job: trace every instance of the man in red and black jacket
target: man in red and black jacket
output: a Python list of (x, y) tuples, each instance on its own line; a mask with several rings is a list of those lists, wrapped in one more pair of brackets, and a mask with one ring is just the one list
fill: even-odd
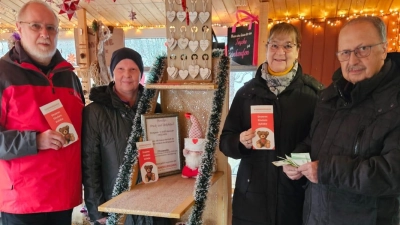
[[(9, 52), (0, 59), (0, 185), (0, 205), (1, 217), (3, 225), (27, 224), (58, 225), (71, 225), (72, 208), (82, 203), (81, 167), (81, 134), (82, 110), (84, 106), (84, 98), (80, 81), (73, 71), (72, 65), (65, 60), (57, 49), (58, 27), (59, 21), (52, 9), (45, 2), (34, 0), (27, 3), (22, 7), (17, 17), (16, 25), (21, 38)], [(48, 122), (41, 112), (40, 107), (58, 99), (64, 108), (76, 132), (75, 142), (71, 143), (66, 147), (67, 141), (61, 133), (51, 129)]]

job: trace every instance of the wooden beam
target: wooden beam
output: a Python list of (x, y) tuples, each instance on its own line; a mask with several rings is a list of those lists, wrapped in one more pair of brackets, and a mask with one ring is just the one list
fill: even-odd
[(268, 13), (268, 9), (269, 3), (267, 2), (260, 2), (259, 5), (260, 11), (260, 15), (264, 15), (260, 17), (259, 18), (259, 27), (258, 54), (258, 65), (265, 61), (266, 57), (266, 48), (268, 33), (268, 17), (269, 19)]

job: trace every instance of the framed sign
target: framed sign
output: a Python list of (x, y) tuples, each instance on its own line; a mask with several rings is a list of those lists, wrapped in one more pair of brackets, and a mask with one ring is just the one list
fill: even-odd
[(251, 27), (247, 25), (247, 26), (236, 27), (235, 33), (232, 27), (228, 28), (228, 53), (231, 59), (235, 62), (241, 65), (251, 65), (256, 66), (258, 62), (258, 36), (259, 28), (257, 23), (253, 23)]
[(180, 173), (182, 168), (182, 154), (180, 150), (180, 141), (179, 132), (178, 117), (178, 113), (162, 113), (158, 114), (146, 114), (142, 115), (141, 120), (144, 131), (144, 141), (153, 141), (155, 156), (156, 163), (160, 177)]

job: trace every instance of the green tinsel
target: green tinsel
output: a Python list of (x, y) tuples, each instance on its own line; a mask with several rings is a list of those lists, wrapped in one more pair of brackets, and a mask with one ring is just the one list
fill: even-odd
[[(138, 157), (138, 153), (136, 145), (136, 141), (137, 143), (143, 135), (143, 130), (141, 124), (141, 115), (149, 112), (151, 105), (151, 100), (154, 98), (156, 91), (155, 89), (144, 89), (143, 94), (140, 99), (138, 104), (138, 108), (134, 119), (131, 133), (129, 137), (122, 165), (120, 166), (119, 171), (113, 191), (112, 197), (116, 197), (123, 192), (129, 190), (131, 186), (131, 178), (134, 172), (132, 166), (137, 164)], [(147, 83), (151, 84), (159, 82), (161, 80), (165, 65), (166, 56), (165, 55), (157, 57), (157, 58), (154, 66), (149, 73)], [(121, 217), (122, 214), (110, 213), (107, 221), (107, 225), (116, 225)]]
[[(217, 90), (214, 93), (212, 105), (212, 111), (211, 111), (206, 139), (205, 150), (199, 170), (199, 174), (196, 180), (195, 189), (195, 202), (190, 215), (189, 215), (188, 225), (202, 225), (202, 215), (204, 211), (208, 191), (210, 184), (215, 157), (215, 151), (218, 141), (218, 136), (221, 118), (222, 109), (224, 102), (227, 85), (228, 75), (230, 62), (228, 57), (223, 55), (219, 62), (218, 69), (218, 73), (216, 77)], [(213, 57), (218, 57), (223, 53), (220, 51), (214, 51), (212, 55)]]

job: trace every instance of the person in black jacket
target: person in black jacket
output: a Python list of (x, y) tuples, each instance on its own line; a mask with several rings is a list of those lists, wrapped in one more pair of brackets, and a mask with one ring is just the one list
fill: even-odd
[[(122, 164), (128, 138), (131, 132), (134, 118), (138, 107), (138, 103), (143, 91), (143, 87), (139, 82), (143, 74), (143, 64), (141, 55), (132, 49), (126, 48), (121, 48), (113, 53), (110, 64), (110, 69), (113, 80), (109, 85), (96, 87), (92, 88), (89, 97), (93, 102), (84, 108), (83, 116), (82, 147), (82, 170), (83, 178), (85, 203), (88, 210), (89, 218), (99, 224), (105, 224), (107, 214), (98, 211), (98, 206), (112, 198), (112, 192), (116, 180), (120, 165)], [(159, 225), (170, 224), (168, 219), (152, 217), (138, 216), (128, 216), (124, 224), (137, 225)], [(160, 105), (157, 105), (156, 112), (161, 112)], [(139, 177), (137, 182), (141, 181), (139, 172)], [(131, 203), (134, 204), (144, 204), (142, 203)]]
[(334, 81), (327, 89), (322, 92), (317, 105), (309, 137), (296, 148), (295, 152), (310, 152), (312, 162), (302, 165), (298, 169), (285, 165), (284, 170), (289, 177), (295, 180), (305, 176), (309, 180), (306, 191), (303, 220), (305, 225), (399, 225), (400, 187), (400, 78), (399, 74), (400, 66), (400, 53), (387, 53), (388, 49), (385, 24), (379, 17), (358, 17), (345, 25), (339, 33), (337, 58), (342, 66), (333, 75)]
[[(318, 93), (323, 85), (308, 75), (304, 75), (301, 67), (297, 60), (301, 43), (301, 35), (293, 25), (286, 23), (275, 24), (271, 29), (267, 47), (267, 60), (258, 69), (254, 78), (247, 83), (236, 93), (224, 125), (220, 139), (220, 150), (227, 156), (237, 159), (241, 159), (237, 176), (233, 199), (233, 225), (301, 225), (304, 190), (302, 186), (306, 180), (292, 181), (283, 173), (281, 168), (276, 167), (270, 162), (279, 160), (278, 156), (283, 157), (290, 154), (297, 144), (303, 140), (308, 134)], [(255, 135), (255, 131), (251, 129), (250, 108), (254, 105), (269, 105), (273, 106), (275, 150), (262, 150), (252, 149), (252, 139)]]

